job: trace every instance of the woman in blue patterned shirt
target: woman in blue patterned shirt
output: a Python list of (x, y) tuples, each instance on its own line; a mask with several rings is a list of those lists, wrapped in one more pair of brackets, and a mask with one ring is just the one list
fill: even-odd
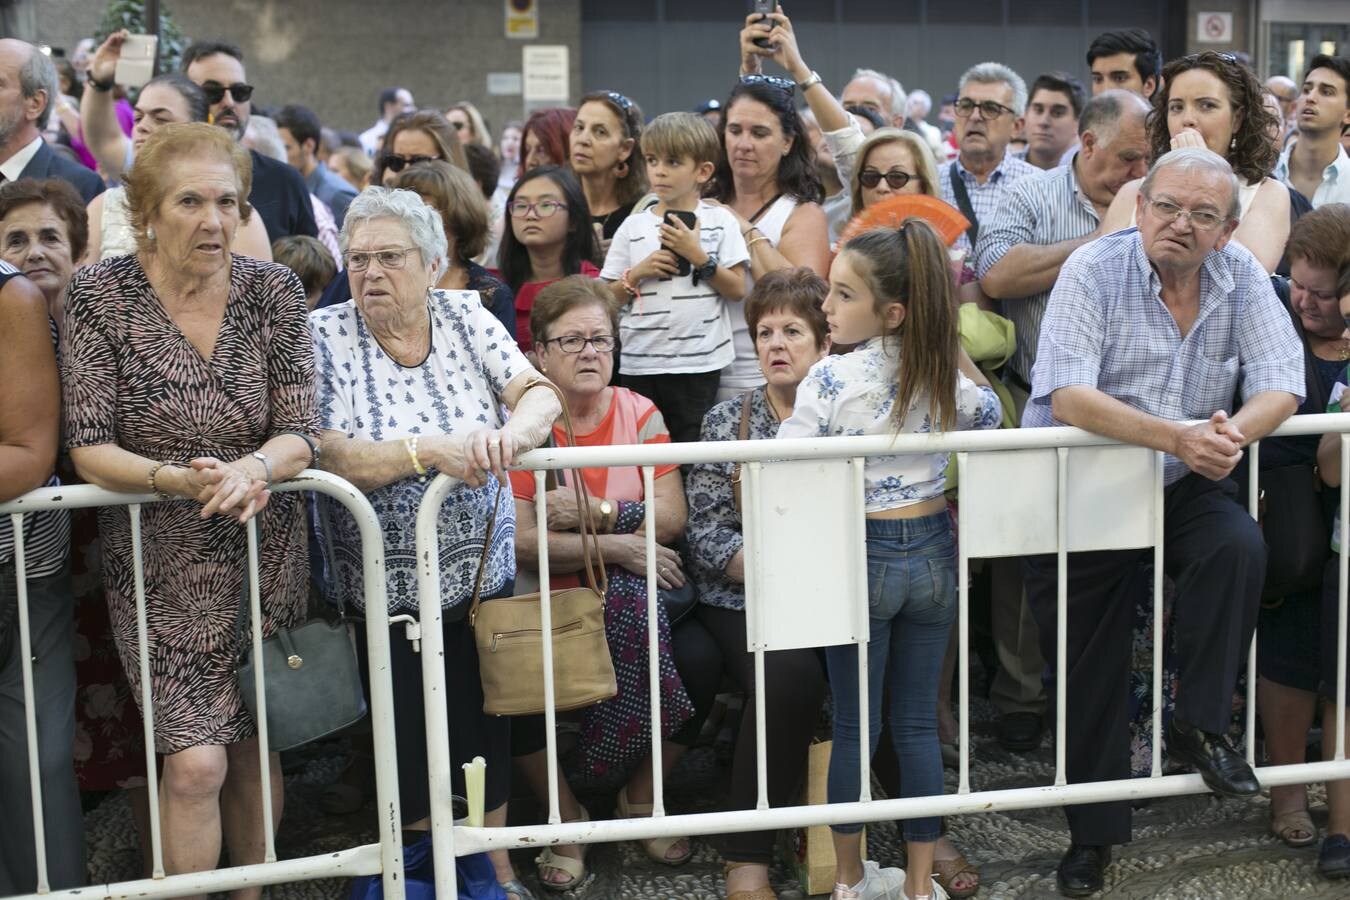
[[(354, 299), (312, 313), (324, 466), (366, 492), (384, 528), (389, 612), (416, 615), (418, 607), (414, 525), (424, 492), (436, 471), (454, 475), (465, 482), (447, 497), (439, 516), (447, 701), (452, 760), (465, 761), (481, 755), (487, 760), (486, 825), (504, 825), (509, 788), (510, 758), (509, 718), (484, 715), (478, 660), (466, 612), (485, 543), (490, 542), (482, 585), (482, 599), (511, 594), (514, 578), (514, 506), (509, 489), (497, 490), (516, 454), (541, 445), (561, 407), (500, 322), (484, 308), (476, 292), (433, 289), (446, 264), (447, 244), (440, 216), (411, 191), (369, 188), (350, 203), (341, 238)], [(399, 688), (394, 697), (401, 809), (405, 830), (423, 835), (431, 825), (420, 663), (400, 625), (391, 629), (391, 674)], [(336, 589), (347, 603), (362, 607), (361, 541), (354, 523), (340, 506), (328, 504)], [(492, 854), (499, 879), (518, 900), (525, 898), (504, 851)], [(496, 497), (496, 527), (490, 536), (484, 527)], [(463, 795), (463, 774), (454, 766), (455, 791)], [(502, 405), (514, 411), (504, 423)]]
[[(907, 433), (999, 427), (1000, 405), (988, 382), (958, 345), (952, 278), (945, 245), (929, 224), (911, 217), (898, 230), (882, 229), (866, 232), (848, 241), (834, 262), (824, 310), (834, 342), (858, 345), (852, 352), (817, 362), (799, 386), (793, 413), (779, 428), (779, 438)], [(902, 797), (939, 795), (944, 787), (937, 731), (937, 684), (956, 606), (956, 552), (954, 531), (943, 494), (948, 454), (900, 454), (868, 457), (864, 470), (869, 594), (869, 737), (872, 754), (880, 738), (882, 689), (889, 689), (891, 734), (903, 776)], [(902, 823), (908, 852), (908, 874), (862, 862), (860, 824), (832, 826), (837, 863), (834, 900), (903, 895), (911, 900), (946, 894), (931, 879), (940, 819), (926, 816)], [(829, 802), (852, 802), (859, 798), (859, 705), (857, 647), (845, 644), (825, 649), (834, 703), (834, 743), (828, 778)]]

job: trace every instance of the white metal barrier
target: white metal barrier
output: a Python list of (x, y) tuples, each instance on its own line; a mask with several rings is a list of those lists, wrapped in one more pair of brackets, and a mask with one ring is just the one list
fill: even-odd
[[(265, 686), (261, 665), (256, 682), (265, 846), (265, 862), (191, 874), (165, 875), (163, 860), (149, 666), (140, 518), (142, 505), (159, 501), (154, 496), (118, 493), (87, 485), (42, 488), (0, 505), (0, 515), (9, 514), (14, 530), (20, 641), (38, 880), (37, 892), (20, 900), (59, 897), (75, 900), (136, 896), (143, 898), (185, 896), (320, 878), (382, 874), (385, 899), (403, 900), (402, 848), (392, 709), (383, 536), (373, 508), (364, 495), (347, 481), (325, 472), (306, 470), (292, 480), (272, 486), (276, 492), (315, 491), (339, 501), (352, 515), (361, 533), (370, 677), (370, 712), (374, 734), (379, 843), (297, 859), (277, 861), (271, 820), (271, 778), (267, 747)], [(132, 529), (141, 691), (153, 862), (152, 878), (52, 891), (48, 883), (33, 683), (22, 520), (24, 514), (56, 509), (70, 509), (127, 505)], [(262, 658), (256, 519), (248, 524), (248, 564), (250, 573), (253, 657)]]
[[(1208, 791), (1199, 774), (1162, 776), (1160, 762), (1163, 658), (1162, 615), (1163, 455), (1069, 427), (918, 435), (543, 449), (524, 454), (518, 467), (535, 472), (542, 630), (551, 633), (544, 475), (550, 469), (640, 466), (647, 498), (652, 498), (655, 465), (743, 462), (748, 651), (756, 655), (756, 692), (764, 691), (763, 652), (783, 647), (858, 642), (861, 669), (866, 668), (866, 592), (861, 497), (863, 459), (900, 452), (955, 452), (959, 479), (959, 677), (960, 763), (958, 793), (924, 798), (872, 800), (865, 741), (861, 798), (857, 802), (773, 808), (767, 802), (765, 702), (757, 692), (758, 797), (757, 809), (670, 816), (664, 810), (660, 741), (653, 741), (654, 810), (651, 818), (562, 823), (559, 817), (551, 644), (544, 642), (547, 753), (549, 777), (548, 825), (496, 828), (454, 826), (452, 819), (444, 672), (437, 660), (441, 651), (440, 576), (435, 527), (441, 505), (458, 482), (440, 474), (425, 493), (417, 525), (425, 693), (437, 894), (455, 897), (454, 856), (487, 850), (861, 822), (1185, 795)], [(1153, 758), (1150, 777), (1068, 785), (1065, 774), (1066, 678), (1057, 677), (1056, 766), (1051, 786), (973, 792), (969, 781), (968, 564), (971, 558), (1056, 553), (1059, 567), (1057, 673), (1066, 672), (1067, 553), (1079, 550), (1154, 548)], [(838, 622), (821, 622), (822, 599), (816, 594), (809, 630), (827, 636), (812, 643), (768, 624), (793, 619), (784, 609), (785, 582), (765, 575), (786, 570), (799, 582), (805, 573), (796, 532), (816, 543), (840, 535), (851, 550), (811, 555), (813, 573), (836, 585)], [(1263, 787), (1350, 778), (1344, 745), (1347, 585), (1350, 518), (1342, 517), (1340, 541), (1338, 674), (1335, 755), (1331, 761), (1256, 769)], [(651, 735), (661, 734), (656, 640), (655, 503), (646, 503), (646, 527)], [(1279, 437), (1341, 432), (1341, 509), (1350, 509), (1350, 416), (1323, 414), (1291, 418), (1276, 433)], [(1248, 448), (1250, 513), (1257, 516), (1259, 443)], [(1255, 733), (1255, 639), (1248, 666), (1247, 734)], [(861, 680), (860, 734), (868, 734), (865, 676)], [(805, 480), (795, 460), (815, 463), (817, 477)], [(1071, 479), (1070, 472), (1091, 467), (1091, 478)], [(1247, 758), (1254, 763), (1254, 741), (1247, 740)], [(813, 493), (823, 485), (825, 504)]]

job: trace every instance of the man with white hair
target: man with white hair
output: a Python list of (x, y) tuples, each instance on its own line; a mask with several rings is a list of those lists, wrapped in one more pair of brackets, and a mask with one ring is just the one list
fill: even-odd
[(73, 185), (86, 203), (105, 190), (104, 182), (93, 171), (54, 152), (43, 140), (42, 135), (59, 95), (59, 84), (55, 67), (49, 58), (32, 45), (20, 40), (7, 38), (0, 41), (0, 183), (26, 178), (60, 177)]
[[(1267, 550), (1259, 528), (1241, 504), (1230, 476), (1248, 444), (1265, 437), (1295, 411), (1305, 392), (1303, 348), (1261, 262), (1231, 238), (1239, 222), (1238, 184), (1229, 163), (1206, 148), (1184, 148), (1164, 154), (1144, 180), (1136, 202), (1137, 227), (1107, 235), (1074, 251), (1060, 270), (1041, 329), (1024, 426), (1071, 424), (1122, 442), (1164, 452), (1164, 562), (1177, 590), (1170, 632), (1180, 670), (1175, 710), (1165, 738), (1169, 759), (1194, 768), (1214, 793), (1251, 798), (1261, 787), (1244, 758), (1227, 741), (1234, 688), (1253, 635), (1266, 568)], [(1067, 561), (1068, 670), (1056, 673), (1067, 685), (1066, 777), (1069, 783), (1113, 781), (1130, 777), (1128, 684), (1137, 568), (1154, 554), (1152, 549), (1069, 553)], [(1058, 868), (1058, 886), (1065, 896), (1086, 896), (1101, 889), (1112, 845), (1130, 841), (1130, 801), (1067, 806), (1072, 843)], [(1051, 554), (1025, 560), (1026, 585), (1047, 660), (1056, 660), (1057, 559)], [(1228, 414), (1240, 384), (1242, 408)]]
[(939, 169), (940, 197), (960, 210), (972, 224), (953, 246), (959, 249), (972, 249), (977, 241), (981, 219), (989, 221), (1011, 183), (1041, 171), (1008, 153), (1008, 144), (1026, 112), (1027, 88), (1024, 80), (1008, 66), (995, 62), (984, 62), (969, 69), (961, 76), (955, 111), (957, 116), (955, 134), (959, 150), (957, 160)]
[(926, 118), (932, 110), (932, 98), (926, 91), (919, 89), (908, 94), (907, 107), (908, 119), (924, 137), (937, 156), (939, 162), (944, 160), (944, 151), (941, 131), (935, 126), (927, 122)]

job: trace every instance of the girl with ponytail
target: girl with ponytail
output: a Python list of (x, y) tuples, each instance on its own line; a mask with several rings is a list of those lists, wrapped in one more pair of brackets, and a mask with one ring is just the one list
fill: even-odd
[[(852, 352), (817, 362), (799, 386), (792, 416), (781, 425), (778, 437), (908, 433), (998, 427), (1002, 408), (985, 377), (958, 346), (953, 282), (945, 245), (929, 224), (911, 217), (897, 230), (870, 230), (848, 241), (833, 262), (824, 310), (833, 342), (858, 345)], [(939, 676), (952, 622), (956, 615), (956, 555), (953, 528), (943, 495), (948, 454), (905, 453), (866, 459), (865, 497), (870, 616), (868, 653), (869, 743), (874, 754), (881, 729), (883, 691), (890, 693), (889, 725), (903, 777), (903, 797), (940, 795), (944, 785), (935, 713)], [(946, 895), (932, 880), (934, 846), (940, 834), (940, 819), (927, 816), (902, 823), (908, 852), (908, 873), (861, 860), (861, 825), (832, 826), (837, 862), (833, 900), (905, 897), (910, 900)], [(852, 644), (826, 648), (835, 720), (827, 793), (830, 803), (859, 800), (859, 716), (857, 650)]]

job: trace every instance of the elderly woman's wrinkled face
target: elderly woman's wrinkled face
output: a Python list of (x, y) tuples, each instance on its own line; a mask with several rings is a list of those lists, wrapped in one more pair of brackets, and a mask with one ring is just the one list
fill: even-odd
[(626, 163), (634, 151), (636, 142), (625, 136), (624, 124), (609, 105), (600, 101), (592, 101), (582, 105), (577, 114), (569, 140), (572, 168), (579, 176), (613, 171), (622, 163)]
[(740, 97), (727, 110), (725, 136), (726, 152), (734, 177), (751, 177), (776, 176), (783, 158), (792, 148), (792, 140), (784, 134), (779, 118), (773, 109), (753, 98)]
[(360, 224), (351, 235), (345, 259), (354, 300), (364, 316), (377, 321), (390, 316), (401, 316), (414, 305), (425, 304), (427, 293), (433, 282), (433, 269), (423, 258), (412, 239), (408, 228), (399, 218), (379, 217)]
[(810, 324), (796, 314), (784, 309), (767, 313), (759, 319), (754, 333), (755, 346), (761, 370), (769, 384), (780, 387), (794, 387), (802, 381), (812, 365), (828, 354), (828, 340), (822, 345), (818, 344)]
[(171, 163), (165, 176), (170, 187), (158, 208), (150, 214), (147, 224), (153, 231), (152, 245), (156, 256), (169, 266), (185, 273), (200, 276), (212, 274), (229, 265), (231, 247), (240, 223), (240, 191), (237, 173), (231, 159), (219, 156), (180, 158)]
[(11, 210), (0, 223), (0, 258), (18, 269), (39, 287), (50, 305), (57, 301), (72, 277), (74, 265), (67, 223), (47, 203), (28, 203)]
[(1335, 267), (1318, 266), (1303, 258), (1293, 258), (1290, 263), (1290, 274), (1289, 285), (1291, 306), (1306, 331), (1319, 337), (1329, 339), (1339, 338), (1346, 329), (1340, 311), (1340, 301), (1337, 290), (1337, 271)]
[[(609, 384), (613, 369), (613, 342), (615, 337), (609, 312), (597, 302), (573, 307), (553, 322), (549, 329), (548, 339), (536, 342), (535, 350), (543, 371), (565, 393), (594, 394), (604, 390)], [(608, 349), (602, 351), (595, 347), (593, 340), (601, 340)], [(582, 340), (579, 350), (571, 345)]]

